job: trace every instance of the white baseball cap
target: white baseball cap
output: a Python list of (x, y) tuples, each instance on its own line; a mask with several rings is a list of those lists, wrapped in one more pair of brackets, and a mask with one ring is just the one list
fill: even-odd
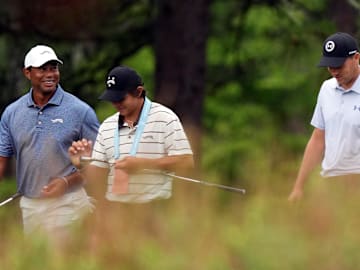
[(43, 45), (38, 45), (30, 49), (30, 51), (26, 54), (24, 62), (24, 66), (25, 68), (34, 67), (39, 67), (50, 61), (56, 61), (61, 64), (63, 64), (63, 63), (57, 56), (53, 49), (47, 46)]

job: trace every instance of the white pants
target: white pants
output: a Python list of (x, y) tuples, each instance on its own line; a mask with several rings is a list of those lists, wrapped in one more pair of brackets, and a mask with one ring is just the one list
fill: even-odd
[(70, 225), (92, 211), (94, 207), (90, 200), (85, 190), (82, 188), (73, 192), (67, 193), (60, 197), (44, 199), (43, 198), (37, 199), (22, 197), (20, 201), (20, 207), (22, 211), (22, 216), (25, 236), (36, 231), (51, 233), (65, 229)]

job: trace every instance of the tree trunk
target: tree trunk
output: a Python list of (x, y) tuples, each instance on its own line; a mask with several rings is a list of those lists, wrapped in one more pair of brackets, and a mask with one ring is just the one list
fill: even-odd
[(331, 0), (328, 6), (328, 12), (331, 18), (334, 22), (338, 31), (345, 32), (346, 32), (352, 35), (356, 35), (358, 27), (357, 26), (357, 19), (359, 11), (354, 7), (347, 1)]
[(180, 118), (188, 135), (195, 154), (195, 160), (199, 162), (200, 156), (200, 151), (205, 80), (206, 58), (206, 43), (208, 31), (208, 22), (209, 0), (198, 0), (194, 1), (186, 0), (158, 0), (158, 15), (155, 29), (155, 51), (156, 59), (155, 82), (155, 99), (159, 102), (169, 107), (175, 111)]

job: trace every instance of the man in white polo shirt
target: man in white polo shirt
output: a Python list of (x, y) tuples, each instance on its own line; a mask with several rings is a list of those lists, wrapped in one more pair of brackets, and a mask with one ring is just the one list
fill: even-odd
[[(133, 69), (123, 66), (114, 67), (109, 73), (106, 82), (107, 89), (99, 99), (110, 101), (118, 112), (107, 118), (100, 127), (92, 153), (91, 150), (91, 143), (87, 138), (73, 143), (68, 152), (74, 165), (80, 168), (80, 156), (88, 156), (105, 162), (93, 161), (81, 171), (94, 181), (107, 177), (108, 181), (106, 196), (107, 200), (126, 203), (144, 203), (160, 199), (166, 199), (171, 196), (172, 184), (171, 177), (161, 174), (162, 170), (168, 172), (181, 170), (186, 171), (193, 168), (193, 155), (190, 145), (179, 118), (168, 108), (156, 102), (152, 102), (147, 98), (141, 77)], [(158, 170), (160, 173), (148, 173), (142, 169)]]
[(306, 147), (302, 163), (299, 170), (295, 183), (289, 197), (289, 201), (296, 201), (302, 197), (304, 185), (313, 169), (321, 162), (322, 166), (321, 176), (326, 177), (330, 177), (360, 174), (360, 81), (359, 76), (360, 72), (359, 61), (360, 56), (357, 42), (350, 34), (339, 32), (328, 37), (323, 44), (323, 56), (318, 65), (318, 66), (327, 68), (332, 78), (324, 81), (320, 89), (316, 106), (311, 123), (315, 128)]

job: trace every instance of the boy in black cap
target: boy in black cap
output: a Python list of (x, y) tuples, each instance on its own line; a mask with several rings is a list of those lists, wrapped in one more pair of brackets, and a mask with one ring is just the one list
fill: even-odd
[(106, 82), (106, 90), (99, 98), (103, 100), (110, 101), (118, 112), (107, 118), (100, 127), (93, 151), (91, 154), (91, 143), (85, 139), (73, 143), (68, 152), (74, 165), (81, 168), (80, 156), (90, 156), (94, 159), (105, 162), (94, 161), (89, 165), (85, 167), (85, 172), (91, 179), (95, 174), (97, 178), (106, 176), (108, 180), (108, 186), (105, 197), (110, 201), (129, 203), (143, 203), (160, 199), (168, 199), (171, 195), (172, 183), (168, 176), (161, 174), (146, 174), (142, 169), (149, 169), (163, 171), (172, 171), (180, 169), (187, 170), (193, 168), (193, 159), (192, 152), (189, 142), (179, 119), (170, 109), (156, 102), (152, 102), (147, 98), (141, 77), (133, 69), (123, 66), (114, 67), (109, 73)]
[(306, 147), (302, 163), (300, 168), (292, 191), (289, 196), (289, 201), (294, 201), (300, 199), (303, 195), (303, 191), (304, 185), (313, 169), (321, 163), (322, 167), (321, 176), (328, 177), (342, 176), (337, 178), (351, 184), (354, 181), (360, 182), (360, 135), (359, 131), (360, 121), (360, 81), (359, 76), (360, 72), (359, 63), (360, 55), (357, 41), (350, 35), (346, 33), (338, 32), (328, 37), (323, 44), (323, 55), (318, 66), (327, 68), (332, 78), (324, 81), (320, 89), (316, 106), (311, 122), (314, 130)]
[[(132, 69), (119, 65), (110, 71), (106, 80), (106, 90), (99, 98), (111, 102), (118, 112), (108, 118), (101, 124), (92, 153), (91, 149), (92, 143), (86, 139), (74, 142), (69, 149), (69, 154), (72, 161), (91, 182), (94, 191), (93, 195), (98, 199), (94, 224), (91, 224), (91, 244), (96, 250), (99, 246), (99, 241), (103, 241), (107, 247), (110, 242), (118, 243), (122, 236), (127, 231), (121, 226), (139, 224), (145, 224), (149, 230), (154, 222), (154, 201), (170, 198), (172, 191), (172, 179), (160, 171), (188, 171), (194, 167), (192, 152), (187, 138), (179, 119), (171, 110), (156, 102), (152, 102), (147, 98), (141, 77)], [(96, 160), (84, 166), (79, 157), (91, 157)], [(103, 199), (102, 181), (107, 179), (105, 202)], [(152, 169), (150, 174), (142, 169)], [(93, 185), (100, 182), (102, 185)]]

